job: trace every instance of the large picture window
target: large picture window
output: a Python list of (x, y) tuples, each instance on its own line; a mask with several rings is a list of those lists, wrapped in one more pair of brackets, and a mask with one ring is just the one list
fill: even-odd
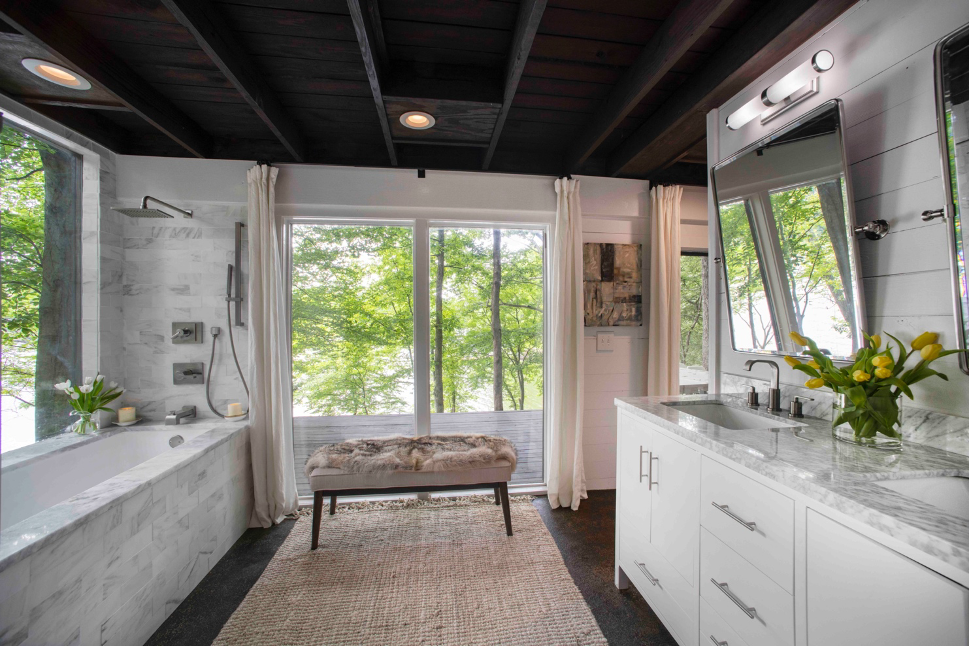
[[(400, 223), (376, 224), (360, 221), (339, 223), (318, 220), (289, 224), (294, 450), (299, 494), (311, 495), (301, 466), (319, 445), (351, 439), (419, 434), (486, 433), (510, 438), (519, 450), (519, 464), (512, 483), (543, 483), (544, 303), (545, 229), (539, 228)], [(417, 231), (427, 232), (427, 239), (417, 240)], [(422, 276), (429, 280), (418, 288)]]
[(78, 156), (24, 130), (5, 124), (0, 132), (0, 284), (2, 380), (2, 451), (12, 450), (63, 431), (71, 422), (69, 401), (52, 386), (66, 379), (78, 380), (81, 376), (80, 291), (81, 245), (81, 161)]

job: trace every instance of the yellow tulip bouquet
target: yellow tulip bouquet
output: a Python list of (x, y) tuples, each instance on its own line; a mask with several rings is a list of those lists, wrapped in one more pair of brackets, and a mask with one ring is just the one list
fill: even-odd
[[(784, 359), (793, 369), (801, 371), (811, 377), (804, 386), (814, 389), (826, 386), (839, 395), (844, 395), (844, 401), (833, 423), (833, 432), (839, 437), (835, 429), (847, 423), (853, 431), (852, 442), (877, 445), (876, 437), (881, 434), (898, 442), (900, 435), (897, 428), (900, 424), (899, 397), (903, 394), (913, 400), (910, 385), (934, 376), (947, 380), (947, 376), (930, 368), (930, 364), (938, 358), (961, 352), (963, 350), (945, 350), (938, 342), (938, 333), (926, 332), (912, 340), (909, 351), (899, 339), (887, 334), (895, 343), (895, 349), (888, 342), (883, 350), (881, 336), (864, 334), (868, 344), (856, 353), (854, 364), (846, 367), (837, 367), (830, 358), (821, 352), (814, 340), (791, 331), (790, 336), (797, 345), (808, 348), (804, 351), (813, 359), (806, 363), (790, 355)], [(912, 356), (918, 357), (917, 363), (908, 370), (904, 364)]]

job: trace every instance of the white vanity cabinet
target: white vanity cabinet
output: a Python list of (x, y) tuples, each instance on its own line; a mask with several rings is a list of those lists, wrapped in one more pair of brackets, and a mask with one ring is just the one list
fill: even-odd
[(881, 646), (908, 646), (916, 644), (939, 646), (965, 646), (968, 642), (968, 591), (960, 585), (821, 514), (807, 510), (807, 573), (806, 588), (807, 642), (809, 646), (856, 646), (860, 644), (877, 644)]
[[(618, 417), (617, 471), (618, 475), (617, 552), (619, 565), (681, 644), (696, 644), (698, 601), (696, 582), (699, 531), (698, 514), (700, 457), (697, 451), (651, 427), (647, 422), (621, 412)], [(617, 583), (622, 586), (626, 584), (618, 572)]]
[(844, 646), (866, 644), (955, 646), (968, 644), (968, 591), (961, 579), (943, 564), (912, 551), (891, 549), (892, 539), (783, 484), (773, 481), (691, 440), (620, 409), (618, 413), (616, 552), (616, 584), (622, 588), (632, 581), (681, 646)]

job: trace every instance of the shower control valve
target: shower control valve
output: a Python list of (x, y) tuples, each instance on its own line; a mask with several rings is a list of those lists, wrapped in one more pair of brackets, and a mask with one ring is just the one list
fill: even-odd
[(173, 385), (204, 384), (204, 365), (200, 362), (193, 362), (191, 363), (173, 363)]
[(173, 322), (171, 339), (173, 344), (203, 343), (202, 332), (202, 322)]

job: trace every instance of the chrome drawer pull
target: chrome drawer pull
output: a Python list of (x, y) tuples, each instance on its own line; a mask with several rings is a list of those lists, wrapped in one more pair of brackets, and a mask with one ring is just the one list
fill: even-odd
[(710, 639), (715, 645), (716, 646), (729, 646), (729, 645), (727, 641), (719, 641), (712, 635), (710, 635)]
[(713, 578), (709, 579), (750, 618), (754, 619), (756, 610), (755, 608), (747, 606), (730, 591), (727, 583), (719, 583)]
[(651, 450), (649, 457), (649, 466), (648, 487), (648, 491), (652, 490), (652, 486), (659, 485), (659, 481), (653, 481), (653, 461), (656, 459), (659, 465), (659, 457), (655, 457)]
[(712, 501), (712, 506), (716, 508), (740, 524), (746, 527), (750, 531), (755, 531), (756, 523), (752, 522), (746, 521), (734, 513), (730, 511), (728, 505), (720, 505)]
[(643, 563), (638, 562), (634, 560), (635, 565), (638, 567), (647, 578), (650, 583), (655, 586), (659, 583), (659, 579), (653, 577), (651, 573), (647, 569)]

